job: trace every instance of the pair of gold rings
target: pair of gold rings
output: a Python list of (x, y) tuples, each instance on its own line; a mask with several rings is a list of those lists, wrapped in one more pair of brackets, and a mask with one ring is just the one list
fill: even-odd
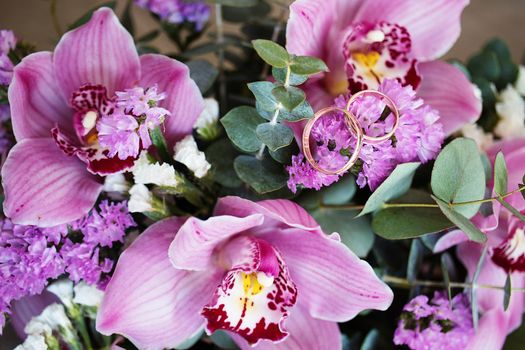
[[(314, 117), (308, 121), (303, 131), (302, 140), (303, 152), (306, 159), (315, 170), (327, 175), (339, 175), (344, 173), (350, 169), (356, 162), (358, 158), (364, 142), (375, 144), (383, 142), (391, 138), (394, 134), (399, 124), (399, 112), (393, 101), (385, 94), (376, 90), (363, 90), (351, 96), (344, 109), (334, 106), (322, 109), (315, 113)], [(345, 122), (350, 131), (356, 137), (356, 144), (353, 152), (347, 163), (339, 169), (333, 170), (329, 170), (322, 167), (315, 160), (312, 154), (310, 143), (310, 137), (312, 129), (317, 121), (325, 115), (332, 112), (342, 112), (345, 118)], [(355, 116), (351, 111), (352, 105), (359, 97), (369, 95), (378, 97), (384, 100), (386, 105), (394, 115), (395, 120), (391, 131), (379, 137), (375, 137), (369, 136), (364, 133)]]

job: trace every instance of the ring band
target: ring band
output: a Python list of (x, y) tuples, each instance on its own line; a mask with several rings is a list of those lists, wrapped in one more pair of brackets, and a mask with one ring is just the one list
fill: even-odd
[[(344, 173), (350, 169), (354, 165), (358, 158), (363, 142), (364, 134), (355, 117), (349, 110), (333, 106), (322, 109), (315, 113), (314, 117), (308, 121), (303, 131), (302, 139), (303, 151), (306, 159), (315, 170), (327, 175), (339, 175)], [(344, 166), (336, 170), (328, 170), (321, 167), (313, 158), (310, 146), (310, 135), (315, 122), (319, 120), (324, 115), (333, 111), (342, 112), (345, 117), (346, 124), (349, 129), (354, 131), (356, 138), (356, 145), (353, 154)]]
[(375, 90), (362, 90), (352, 95), (347, 103), (346, 108), (349, 112), (350, 111), (352, 103), (358, 98), (364, 95), (373, 95), (378, 96), (386, 101), (386, 104), (394, 115), (395, 121), (391, 131), (384, 135), (379, 137), (374, 137), (363, 134), (363, 138), (364, 142), (372, 143), (373, 144), (383, 142), (391, 138), (394, 134), (399, 124), (400, 115), (398, 110), (394, 102), (385, 94), (379, 91)]

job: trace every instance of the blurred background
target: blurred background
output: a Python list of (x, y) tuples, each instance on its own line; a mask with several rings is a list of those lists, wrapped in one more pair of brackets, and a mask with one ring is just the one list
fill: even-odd
[[(494, 37), (499, 37), (508, 43), (512, 51), (513, 59), (519, 62), (523, 62), (525, 51), (525, 0), (471, 0), (471, 4), (464, 11), (462, 19), (462, 30), (461, 37), (445, 58), (457, 58), (463, 60), (479, 50), (486, 41)], [(35, 44), (38, 50), (47, 50), (53, 47), (57, 39), (55, 28), (50, 13), (50, 0), (0, 0), (0, 28), (13, 29), (18, 37)], [(107, 1), (108, 0), (57, 0), (57, 17), (62, 30), (79, 18), (88, 10)], [(133, 7), (133, 15), (135, 20), (137, 35), (144, 34), (156, 28), (156, 24), (147, 11), (140, 8)], [(175, 48), (166, 37), (160, 36), (153, 43), (161, 47), (163, 52), (172, 52)], [(122, 11), (125, 6), (126, 0), (118, 0), (117, 12)]]

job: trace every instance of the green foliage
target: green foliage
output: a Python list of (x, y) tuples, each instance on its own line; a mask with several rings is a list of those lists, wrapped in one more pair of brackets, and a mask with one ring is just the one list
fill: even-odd
[(507, 168), (505, 160), (503, 154), (499, 151), (495, 159), (494, 168), (494, 192), (500, 195), (504, 195), (507, 191), (508, 183), (507, 185), (508, 179)]
[[(302, 84), (308, 80), (308, 75), (299, 75), (292, 72), (289, 72), (288, 81), (288, 85), (295, 86), (301, 85)], [(272, 74), (276, 81), (282, 84), (284, 84), (286, 80), (287, 74), (287, 68), (279, 68), (273, 67), (272, 70)]]
[(218, 76), (218, 70), (212, 64), (205, 60), (194, 60), (186, 63), (189, 68), (190, 72), (190, 76), (195, 82), (199, 88), (201, 94), (205, 95), (210, 89), (212, 87)]
[[(432, 190), (435, 196), (446, 203), (451, 203), (482, 200), (485, 192), (485, 174), (483, 165), (476, 145), (474, 141), (469, 139), (458, 138), (443, 148), (436, 160), (432, 171), (431, 182)], [(453, 208), (459, 213), (469, 218), (476, 214), (480, 207), (481, 203), (474, 203), (466, 205), (456, 206)]]
[(505, 312), (508, 309), (511, 297), (512, 289), (512, 287), (511, 274), (507, 274), (507, 275), (504, 287), (504, 291), (503, 308)]
[(241, 186), (242, 182), (238, 177), (233, 167), (234, 159), (240, 154), (227, 139), (220, 139), (211, 144), (206, 150), (205, 153), (207, 161), (212, 165), (211, 171), (214, 182), (215, 181), (221, 185), (226, 187), (233, 188)]
[(291, 58), (286, 49), (281, 46), (280, 45), (269, 40), (257, 39), (259, 40), (253, 40), (252, 43), (254, 48), (260, 57), (268, 64), (274, 67), (281, 68), (287, 67), (290, 63)]
[(419, 239), (412, 239), (407, 266), (406, 276), (408, 281), (414, 281), (417, 277), (424, 255), (424, 247)]
[(300, 89), (296, 87), (290, 86), (287, 87), (283, 86), (278, 86), (272, 90), (272, 94), (278, 102), (282, 104), (289, 112), (295, 109), (295, 108), (306, 100), (306, 96), (304, 92)]
[(447, 203), (433, 196), (432, 196), (445, 216), (460, 229), (468, 236), (470, 240), (480, 243), (486, 243), (487, 239), (486, 235), (482, 232), (467, 218), (459, 212), (450, 207)]
[(386, 202), (403, 194), (410, 188), (414, 174), (420, 163), (415, 162), (413, 163), (408, 163), (398, 164), (392, 173), (388, 177), (371, 195), (359, 215), (360, 216), (373, 212), (381, 208)]
[(327, 65), (320, 59), (315, 57), (303, 56), (297, 56), (292, 59), (291, 65), (291, 71), (296, 74), (301, 75), (310, 75), (315, 74), (320, 72), (324, 72), (328, 71)]
[(292, 130), (287, 126), (283, 124), (277, 123), (272, 123), (270, 122), (268, 123), (259, 124), (256, 129), (256, 134), (260, 141), (266, 145), (270, 150), (274, 152), (278, 150), (291, 144), (294, 139), (294, 135)]
[(234, 145), (238, 147), (241, 150), (250, 153), (258, 151), (262, 145), (262, 143), (258, 138), (256, 134), (257, 125), (264, 123), (265, 121), (257, 112), (253, 107), (242, 106), (233, 109), (230, 111), (222, 118), (220, 120), (225, 129), (228, 136)]
[(244, 155), (239, 155), (234, 162), (234, 168), (240, 179), (251, 186), (257, 193), (262, 194), (268, 193), (283, 188), (288, 180), (288, 176), (284, 171), (281, 165), (266, 157), (260, 160), (252, 156)]

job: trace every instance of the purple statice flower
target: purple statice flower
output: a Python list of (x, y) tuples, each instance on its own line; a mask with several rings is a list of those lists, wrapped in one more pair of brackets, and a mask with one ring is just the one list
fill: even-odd
[(0, 30), (0, 53), (10, 53), (8, 52), (16, 47), (17, 40), (12, 30)]
[(27, 295), (40, 294), (47, 284), (48, 279), (55, 278), (64, 273), (65, 263), (53, 242), (59, 240), (67, 231), (64, 226), (43, 229), (35, 226), (14, 225), (9, 219), (0, 220), (0, 314), (8, 313), (10, 303)]
[(110, 203), (106, 200), (99, 205), (99, 211), (94, 211), (84, 219), (80, 226), (80, 230), (84, 235), (84, 242), (94, 244), (98, 244), (103, 247), (112, 247), (114, 242), (123, 242), (126, 231), (128, 228), (136, 226), (136, 224), (128, 210), (127, 202)]
[(201, 31), (209, 19), (210, 15), (210, 7), (203, 1), (166, 0), (135, 0), (135, 4), (139, 6), (147, 9), (151, 12), (159, 16), (163, 20), (175, 24), (179, 24), (186, 21), (187, 22), (194, 23), (197, 31)]
[(474, 334), (472, 319), (469, 302), (465, 294), (458, 294), (450, 302), (445, 293), (440, 292), (436, 292), (430, 302), (427, 296), (421, 295), (413, 299), (404, 307), (396, 330), (394, 336), (394, 343), (397, 345), (406, 345), (411, 349), (423, 350), (438, 349), (447, 349), (456, 350), (463, 349)]
[(0, 85), (9, 85), (12, 79), (14, 66), (12, 62), (8, 56), (10, 50), (14, 49), (16, 45), (16, 38), (12, 30), (0, 30)]
[(1, 53), (0, 51), (0, 85), (9, 85), (12, 79), (14, 66), (10, 59), (7, 55), (6, 53)]
[(76, 283), (82, 280), (91, 285), (98, 285), (106, 283), (103, 274), (110, 272), (113, 267), (113, 262), (110, 258), (105, 258), (100, 262), (100, 248), (97, 244), (84, 242), (78, 243), (74, 243), (69, 239), (66, 240), (60, 251), (66, 265), (65, 271), (69, 274), (69, 278)]
[(137, 87), (116, 93), (117, 98), (115, 104), (116, 108), (112, 115), (103, 115), (97, 124), (97, 129), (99, 137), (99, 142), (101, 146), (110, 149), (108, 154), (111, 158), (117, 155), (119, 159), (124, 160), (130, 157), (137, 157), (141, 149), (146, 149), (150, 147), (152, 143), (149, 133), (151, 130), (163, 123), (166, 117), (170, 115), (169, 111), (156, 105), (167, 96), (165, 93), (159, 93), (156, 86), (154, 86), (146, 89)]
[(287, 169), (290, 176), (287, 184), (292, 192), (296, 193), (298, 185), (302, 185), (308, 188), (312, 188), (319, 190), (323, 186), (327, 186), (337, 181), (340, 176), (334, 175), (326, 175), (319, 172), (312, 168), (310, 164), (304, 161), (304, 157), (301, 153), (292, 157), (292, 164)]
[[(438, 121), (439, 117), (438, 112), (419, 99), (410, 85), (403, 87), (398, 81), (385, 79), (379, 86), (379, 90), (391, 98), (400, 112), (400, 120), (393, 139), (377, 144), (365, 143), (362, 148), (358, 159), (359, 173), (356, 183), (362, 188), (368, 185), (373, 191), (383, 182), (398, 164), (415, 161), (424, 163), (436, 157), (441, 147), (444, 137), (442, 126)], [(339, 168), (346, 163), (355, 146), (355, 139), (348, 129), (342, 115), (334, 113), (321, 118), (312, 130), (311, 138), (314, 142), (314, 151), (316, 160), (324, 169), (334, 169)], [(386, 134), (392, 127), (395, 120), (392, 114), (383, 119), (381, 117), (384, 105), (373, 96), (363, 96), (355, 101), (351, 108), (364, 132), (370, 136), (378, 136)], [(348, 99), (341, 95), (335, 101), (336, 107), (345, 108)], [(295, 167), (303, 167), (303, 163), (296, 163), (286, 169), (290, 174), (300, 173)], [(306, 183), (310, 182), (305, 179), (302, 185), (308, 188), (317, 188)], [(295, 189), (298, 182), (292, 180), (289, 184)], [(319, 174), (318, 176), (324, 177), (327, 175)]]
[(113, 114), (109, 115), (105, 115), (98, 121), (96, 126), (98, 133), (98, 141), (102, 147), (108, 148), (109, 152), (108, 156), (111, 157), (118, 156), (119, 159), (124, 160), (130, 157), (135, 157), (139, 154), (140, 148), (140, 138), (137, 132), (139, 125), (137, 119), (130, 115), (125, 114), (123, 111), (115, 110)]

